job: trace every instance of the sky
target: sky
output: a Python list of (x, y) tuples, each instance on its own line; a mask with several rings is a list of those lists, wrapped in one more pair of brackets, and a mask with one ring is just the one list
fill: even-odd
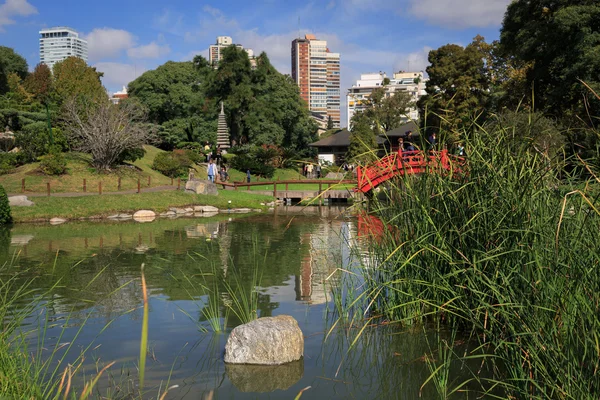
[(308, 33), (315, 34), (318, 39), (327, 40), (330, 51), (341, 54), (342, 125), (345, 120), (345, 92), (364, 73), (384, 71), (389, 75), (400, 70), (425, 71), (428, 52), (449, 43), (466, 45), (479, 33), (489, 41), (498, 39), (501, 22), (510, 0), (256, 0), (249, 1), (147, 0), (0, 0), (0, 45), (11, 47), (27, 59), (31, 71), (39, 61), (39, 30), (55, 26), (70, 26), (88, 40), (89, 54), (88, 63), (104, 73), (103, 83), (109, 92), (115, 92), (144, 72), (153, 69), (167, 61), (189, 61), (198, 53), (208, 58), (208, 46), (216, 41), (216, 36), (231, 36), (234, 42), (254, 50), (255, 54), (265, 51), (273, 64), (281, 73), (289, 74), (291, 69), (291, 40)]

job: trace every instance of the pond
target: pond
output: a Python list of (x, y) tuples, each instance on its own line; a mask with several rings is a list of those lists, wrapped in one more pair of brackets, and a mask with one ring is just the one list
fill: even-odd
[[(43, 357), (49, 357), (55, 348), (54, 362), (65, 356), (61, 370), (70, 362), (75, 364), (83, 351), (86, 355), (77, 376), (88, 380), (107, 363), (116, 362), (100, 379), (94, 394), (115, 398), (126, 398), (136, 391), (143, 310), (141, 267), (143, 263), (149, 296), (149, 329), (144, 398), (159, 398), (168, 387), (167, 399), (253, 398), (294, 399), (302, 389), (309, 387), (301, 397), (313, 399), (378, 398), (418, 398), (423, 383), (431, 373), (423, 357), (429, 350), (427, 336), (420, 330), (413, 332), (380, 327), (368, 327), (349, 351), (358, 329), (343, 323), (338, 324), (331, 288), (342, 273), (338, 269), (351, 270), (360, 260), (356, 220), (343, 214), (344, 208), (328, 207), (299, 209), (291, 207), (278, 209), (273, 213), (245, 216), (222, 215), (212, 218), (161, 220), (143, 224), (132, 222), (87, 222), (58, 225), (17, 225), (3, 241), (2, 257), (17, 270), (28, 271), (18, 278), (23, 282), (33, 278), (33, 292), (19, 304), (24, 305), (35, 296), (41, 296), (42, 307), (25, 320), (23, 329), (30, 331), (30, 353), (41, 345)], [(227, 366), (222, 359), (228, 333), (240, 322), (241, 306), (236, 310), (235, 297), (247, 294), (256, 285), (256, 313), (259, 317), (289, 314), (297, 320), (305, 337), (304, 357), (301, 361), (280, 367)], [(436, 396), (431, 384), (423, 389), (422, 398)]]

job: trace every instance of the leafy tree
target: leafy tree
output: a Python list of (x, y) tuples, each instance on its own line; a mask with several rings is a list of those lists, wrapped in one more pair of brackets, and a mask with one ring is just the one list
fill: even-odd
[(351, 122), (350, 144), (346, 155), (346, 159), (357, 162), (372, 161), (376, 156), (376, 152), (377, 146), (375, 133), (372, 127), (372, 121), (363, 111), (354, 115)]
[(201, 82), (192, 62), (174, 62), (170, 61), (153, 70), (146, 72), (128, 85), (128, 90), (130, 97), (138, 99), (148, 110), (148, 117), (151, 122), (161, 124), (174, 119), (187, 118), (199, 112), (204, 102), (204, 97), (200, 88)]
[(426, 127), (435, 130), (443, 130), (448, 133), (450, 141), (457, 140), (464, 128), (472, 127), (472, 122), (479, 119), (485, 108), (488, 95), (489, 82), (486, 73), (483, 54), (476, 42), (464, 47), (453, 44), (448, 44), (430, 52), (428, 59), (430, 63), (426, 70), (429, 76), (429, 80), (426, 85), (427, 95), (422, 97), (419, 103)]
[(400, 91), (396, 92), (393, 96), (386, 97), (386, 88), (378, 88), (373, 90), (367, 101), (366, 109), (363, 111), (372, 122), (372, 126), (376, 128), (376, 133), (384, 133), (396, 128), (403, 124), (406, 120), (410, 109), (413, 105), (412, 97), (408, 92)]
[(600, 102), (595, 99), (593, 94), (582, 82), (586, 82), (596, 93), (600, 93), (600, 34), (600, 3), (595, 0), (564, 0), (558, 1), (530, 0), (512, 2), (508, 7), (501, 30), (500, 43), (506, 54), (528, 65), (525, 77), (526, 87), (534, 92), (536, 106), (558, 118), (568, 117), (575, 114), (585, 119), (587, 115), (600, 116)]
[(16, 73), (12, 72), (8, 74), (7, 79), (8, 92), (5, 94), (13, 100), (18, 103), (25, 103), (27, 104), (31, 102), (33, 98), (32, 94), (27, 91), (24, 86), (20, 77)]
[(100, 80), (104, 73), (97, 72), (95, 68), (88, 66), (85, 61), (77, 57), (69, 57), (55, 64), (53, 68), (54, 87), (53, 94), (55, 102), (60, 105), (67, 103), (71, 98), (85, 99), (85, 101), (103, 102), (109, 98)]
[(0, 95), (6, 94), (9, 90), (8, 83), (8, 74), (15, 73), (21, 80), (26, 78), (28, 73), (28, 66), (26, 60), (11, 48), (3, 46), (0, 46)]
[(94, 103), (87, 101), (82, 102), (72, 98), (65, 106), (64, 124), (66, 129), (77, 149), (77, 150), (92, 154), (92, 165), (99, 170), (109, 170), (117, 164), (125, 152), (138, 149), (153, 139), (153, 132), (149, 131), (144, 124), (146, 117), (141, 107), (136, 102), (124, 102), (118, 105), (111, 104), (107, 99), (98, 103)]
[(53, 77), (49, 67), (46, 64), (40, 63), (35, 68), (33, 72), (25, 79), (25, 87), (27, 91), (33, 95), (36, 100), (45, 105), (50, 101), (50, 97), (53, 89)]

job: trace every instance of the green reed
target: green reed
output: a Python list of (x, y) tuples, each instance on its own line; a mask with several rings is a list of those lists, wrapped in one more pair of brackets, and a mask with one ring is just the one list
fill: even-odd
[[(594, 177), (580, 190), (569, 190), (571, 183), (562, 167), (562, 160), (550, 159), (535, 147), (535, 132), (524, 134), (506, 126), (498, 125), (488, 131), (482, 128), (466, 141), (467, 165), (443, 174), (433, 165), (430, 172), (419, 176), (407, 175), (392, 182), (371, 201), (370, 208), (387, 227), (379, 240), (370, 244), (374, 267), (364, 268), (365, 292), (376, 310), (390, 320), (403, 324), (441, 324), (477, 342), (475, 348), (462, 358), (481, 358), (481, 367), (474, 372), (468, 389), (484, 395), (517, 398), (564, 398), (591, 399), (600, 397), (600, 289), (598, 233), (600, 229), (599, 198), (592, 189), (599, 184)], [(588, 164), (583, 165), (590, 173), (594, 172)], [(453, 353), (447, 359), (459, 357)]]

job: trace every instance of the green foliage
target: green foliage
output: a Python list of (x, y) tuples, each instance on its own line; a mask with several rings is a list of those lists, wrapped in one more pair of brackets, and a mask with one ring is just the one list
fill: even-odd
[(386, 97), (386, 88), (378, 88), (373, 90), (366, 103), (366, 108), (362, 111), (363, 117), (368, 118), (378, 134), (382, 134), (401, 126), (407, 120), (410, 109), (413, 105), (412, 97), (408, 92), (398, 91), (391, 97)]
[(357, 162), (366, 162), (371, 161), (376, 157), (377, 147), (375, 132), (372, 127), (372, 122), (368, 115), (361, 112), (354, 115), (352, 119), (352, 130), (350, 136), (350, 144), (345, 159)]
[[(128, 92), (130, 97), (138, 99), (142, 104), (148, 108), (148, 118), (152, 123), (162, 124), (168, 121), (189, 118), (202, 108), (204, 101), (204, 94), (199, 90), (201, 82), (192, 62), (175, 62), (169, 61), (155, 70), (147, 71), (128, 85)], [(183, 134), (180, 141), (184, 140)]]
[(21, 132), (15, 132), (15, 145), (20, 148), (24, 163), (33, 162), (37, 161), (37, 158), (48, 153), (49, 145), (49, 140), (46, 123), (42, 122), (36, 122), (26, 126)]
[(2, 152), (0, 155), (0, 175), (4, 175), (10, 173), (15, 167), (19, 165), (20, 158), (18, 153), (10, 153)]
[(594, 0), (567, 0), (550, 2), (541, 0), (511, 2), (508, 7), (501, 30), (501, 46), (506, 55), (529, 65), (524, 79), (529, 93), (523, 94), (529, 96), (533, 90), (536, 107), (558, 118), (567, 117), (577, 114), (589, 125), (595, 124), (593, 117), (600, 115), (600, 103), (584, 85), (582, 81), (591, 86), (596, 92), (600, 94), (600, 60), (598, 27), (600, 26), (600, 3)]
[(119, 155), (118, 159), (117, 160), (117, 164), (122, 164), (127, 162), (132, 163), (139, 159), (142, 159), (145, 155), (146, 151), (142, 148), (134, 148), (130, 149), (127, 149)]
[(419, 102), (422, 116), (425, 120), (425, 125), (428, 129), (427, 133), (443, 130), (448, 140), (453, 142), (459, 139), (464, 129), (473, 127), (472, 121), (480, 121), (487, 102), (489, 82), (484, 69), (484, 55), (480, 50), (478, 43), (474, 42), (465, 47), (453, 44), (448, 44), (430, 52), (428, 59), (430, 63), (426, 70), (429, 77), (426, 87), (427, 95), (422, 97)]
[(203, 57), (197, 56), (192, 63), (167, 63), (153, 71), (148, 71), (129, 85), (130, 96), (137, 99), (148, 108), (151, 122), (161, 125), (160, 136), (162, 149), (174, 149), (179, 142), (216, 142), (217, 122), (220, 101), (224, 102), (226, 118), (231, 137), (236, 143), (269, 144), (294, 148), (309, 153), (315, 152), (306, 145), (317, 140), (317, 125), (311, 118), (299, 95), (297, 86), (290, 77), (281, 74), (271, 65), (267, 55), (263, 53), (256, 59), (257, 68), (252, 70), (246, 52), (232, 46), (223, 50), (223, 57), (216, 69), (211, 67)]
[(33, 72), (29, 75), (25, 81), (25, 87), (34, 97), (38, 101), (43, 104), (47, 104), (50, 100), (50, 98), (54, 85), (52, 73), (50, 69), (46, 64), (40, 63), (35, 68)]
[[(376, 309), (388, 320), (401, 324), (422, 323), (474, 339), (472, 352), (452, 355), (462, 362), (477, 358), (493, 376), (484, 376), (483, 368), (472, 370), (473, 395), (485, 397), (493, 392), (496, 398), (552, 398), (595, 399), (600, 394), (600, 381), (596, 370), (600, 316), (597, 311), (600, 300), (598, 267), (600, 260), (596, 235), (600, 227), (598, 197), (588, 190), (595, 182), (587, 182), (582, 190), (575, 192), (570, 184), (565, 197), (556, 191), (557, 178), (565, 173), (560, 164), (548, 164), (546, 157), (540, 156), (535, 140), (514, 140), (515, 136), (526, 138), (538, 128), (525, 123), (526, 132), (518, 133), (516, 126), (499, 123), (487, 130), (479, 130), (476, 135), (465, 135), (468, 164), (462, 167), (464, 173), (407, 175), (395, 181), (382, 202), (375, 197), (369, 208), (380, 216), (381, 234), (368, 251), (374, 256), (364, 274), (369, 310)], [(510, 119), (523, 127), (522, 117), (514, 114)]]
[(558, 160), (556, 160), (557, 155), (561, 154), (564, 148), (565, 139), (554, 121), (546, 117), (542, 113), (530, 112), (514, 112), (505, 110), (487, 123), (487, 129), (491, 131), (498, 129), (506, 129), (507, 140), (511, 140), (529, 144), (528, 148), (532, 151), (535, 151), (548, 160), (562, 161), (562, 157)]
[(3, 186), (0, 184), (0, 225), (10, 224), (13, 220), (12, 218), (11, 211), (7, 194)]
[(11, 48), (3, 46), (0, 46), (0, 95), (3, 95), (9, 91), (8, 78), (11, 73), (15, 73), (21, 79), (26, 79), (28, 72), (28, 66), (26, 60)]
[(50, 147), (48, 155), (42, 157), (40, 164), (40, 169), (44, 174), (49, 175), (61, 175), (65, 173), (67, 169), (67, 163), (65, 158), (61, 151), (61, 147), (56, 145)]
[(237, 146), (231, 150), (235, 153), (235, 157), (228, 156), (228, 161), (233, 168), (243, 172), (250, 170), (252, 174), (269, 178), (273, 177), (276, 168), (273, 165), (280, 154), (278, 148), (260, 147), (246, 145), (244, 146)]
[(83, 59), (72, 56), (53, 65), (53, 89), (52, 93), (54, 102), (61, 105), (73, 98), (81, 99), (85, 101), (98, 102), (108, 101), (108, 96), (100, 80), (103, 74), (98, 72), (93, 67), (89, 67)]
[(166, 152), (160, 153), (156, 156), (152, 165), (152, 168), (166, 176), (173, 177), (181, 176), (186, 174), (188, 170), (193, 164), (189, 157), (188, 151), (182, 150), (176, 150), (172, 152)]

